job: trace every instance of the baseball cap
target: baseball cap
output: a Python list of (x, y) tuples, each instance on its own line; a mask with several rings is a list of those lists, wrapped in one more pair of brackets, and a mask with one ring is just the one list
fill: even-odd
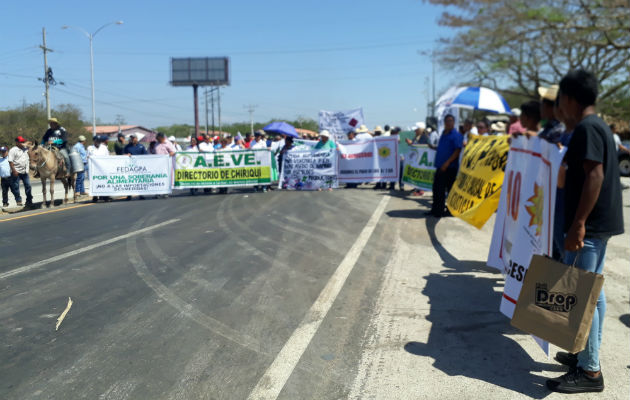
[(176, 140), (175, 136), (172, 135), (168, 137), (168, 140), (172, 142), (175, 141), (176, 141)]
[(124, 139), (125, 135), (121, 132), (120, 131), (117, 135), (117, 137), (123, 137)]
[(414, 130), (419, 129), (426, 129), (426, 123), (422, 121), (418, 122), (417, 122), (414, 127)]
[(513, 108), (511, 111), (514, 116), (519, 117), (520, 117), (521, 113), (521, 110), (518, 108)]
[(0, 152), (4, 152), (8, 150), (7, 147), (3, 146), (0, 147)]
[(328, 130), (322, 130), (319, 134), (319, 136), (324, 137), (330, 137), (330, 134)]
[(23, 143), (27, 141), (21, 136), (17, 136), (19, 137), (16, 137), (15, 141), (21, 143)]

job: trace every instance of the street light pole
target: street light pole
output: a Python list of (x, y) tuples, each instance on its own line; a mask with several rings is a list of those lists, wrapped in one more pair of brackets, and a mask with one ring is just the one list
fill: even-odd
[(95, 102), (95, 89), (94, 78), (93, 55), (93, 34), (88, 35), (89, 39), (90, 47), (90, 60), (91, 82), (91, 91), (92, 113), (92, 119), (93, 137), (96, 136), (96, 125)]
[(90, 60), (91, 82), (91, 90), (92, 112), (92, 120), (93, 136), (97, 135), (96, 134), (96, 124), (95, 101), (95, 94), (94, 71), (93, 44), (93, 39), (96, 34), (103, 29), (108, 26), (113, 25), (122, 25), (124, 21), (115, 21), (104, 24), (100, 27), (93, 33), (88, 33), (84, 28), (73, 26), (65, 25), (60, 29), (65, 29), (72, 28), (78, 30), (84, 34), (88, 37), (90, 46)]

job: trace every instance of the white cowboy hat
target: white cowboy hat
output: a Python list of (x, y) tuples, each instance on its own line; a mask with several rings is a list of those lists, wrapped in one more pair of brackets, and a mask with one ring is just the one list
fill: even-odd
[(322, 137), (328, 137), (329, 139), (330, 135), (330, 134), (328, 130), (321, 130), (323, 131), (319, 132), (319, 136)]
[(366, 125), (360, 125), (360, 127), (354, 132), (359, 133), (368, 133), (369, 131)]

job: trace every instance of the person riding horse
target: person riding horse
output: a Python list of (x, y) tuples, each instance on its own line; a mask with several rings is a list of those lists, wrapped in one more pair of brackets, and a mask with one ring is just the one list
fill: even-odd
[(51, 118), (48, 120), (50, 127), (43, 136), (41, 144), (45, 146), (56, 147), (63, 158), (66, 165), (66, 169), (67, 168), (69, 172), (72, 168), (68, 151), (66, 147), (67, 143), (67, 133), (65, 129), (61, 126), (56, 118)]

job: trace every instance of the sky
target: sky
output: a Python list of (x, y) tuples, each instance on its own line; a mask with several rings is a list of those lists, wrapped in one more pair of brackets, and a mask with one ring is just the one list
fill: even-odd
[[(36, 79), (43, 77), (42, 28), (47, 30), (48, 61), (56, 80), (65, 83), (51, 88), (51, 107), (69, 103), (80, 107), (85, 121), (91, 121), (89, 39), (77, 29), (61, 29), (65, 24), (92, 32), (108, 22), (122, 20), (124, 24), (107, 26), (93, 37), (96, 114), (102, 122), (114, 122), (119, 115), (129, 124), (151, 127), (194, 122), (192, 87), (170, 87), (170, 57), (203, 57), (226, 56), (230, 58), (231, 84), (221, 89), (222, 123), (250, 121), (245, 105), (257, 105), (252, 118), (261, 122), (273, 119), (317, 118), (319, 109), (342, 110), (362, 107), (368, 127), (387, 124), (409, 126), (426, 118), (426, 103), (430, 96), (432, 71), (431, 58), (418, 52), (431, 52), (440, 37), (447, 37), (454, 32), (437, 25), (442, 9), (419, 0), (361, 1), (330, 0), (314, 1), (269, 0), (265, 1), (133, 1), (88, 2), (84, 1), (54, 1), (4, 2), (0, 38), (0, 110), (43, 100), (44, 84)], [(437, 95), (456, 82), (459, 76), (436, 66)], [(205, 105), (200, 87), (200, 125), (205, 125)]]

